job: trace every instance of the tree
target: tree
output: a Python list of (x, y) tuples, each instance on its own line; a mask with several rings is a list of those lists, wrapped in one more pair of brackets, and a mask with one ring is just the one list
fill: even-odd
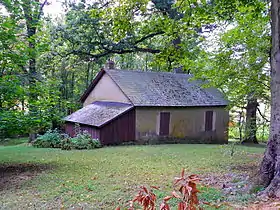
[[(269, 40), (269, 17), (267, 13), (267, 6), (265, 2), (255, 1), (248, 5), (240, 4), (237, 0), (234, 15), (228, 20), (229, 16), (227, 15), (218, 18), (217, 27), (218, 34), (214, 37), (211, 37), (210, 41), (204, 43), (205, 53), (199, 55), (193, 71), (198, 78), (207, 79), (211, 82), (209, 85), (218, 87), (223, 91), (230, 101), (230, 108), (235, 107), (242, 111), (246, 109), (246, 116), (244, 138), (239, 139), (245, 143), (257, 143), (256, 133), (257, 129), (257, 114), (261, 117), (257, 112), (259, 102), (265, 102), (270, 100), (269, 93), (269, 74), (267, 66), (269, 61), (267, 55), (270, 47)], [(221, 9), (217, 8), (218, 12)], [(227, 5), (226, 3), (223, 7)]]
[[(86, 60), (98, 61), (102, 58), (107, 58), (111, 56), (118, 55), (142, 53), (142, 55), (153, 54), (153, 60), (161, 63), (164, 70), (171, 70), (180, 64), (183, 58), (187, 57), (191, 54), (195, 55), (196, 51), (200, 49), (197, 43), (201, 42), (198, 28), (202, 25), (189, 24), (190, 19), (195, 19), (196, 13), (191, 13), (191, 11), (200, 9), (205, 4), (199, 4), (188, 7), (189, 12), (184, 12), (186, 3), (183, 1), (127, 1), (118, 1), (118, 3), (112, 1), (96, 2), (90, 5), (81, 2), (77, 4), (70, 5), (71, 10), (66, 15), (65, 24), (59, 24), (56, 32), (62, 36), (62, 40), (70, 46), (68, 50), (64, 55), (78, 55), (81, 59)], [(206, 13), (206, 9), (201, 11)]]
[(264, 193), (270, 196), (274, 196), (280, 198), (280, 103), (280, 86), (279, 88), (280, 80), (280, 17), (280, 2), (277, 0), (271, 0), (271, 31), (272, 45), (270, 57), (271, 71), (271, 111), (270, 130), (270, 134), (269, 139), (260, 170), (260, 175), (262, 183), (266, 188)]
[[(36, 102), (38, 99), (38, 92), (36, 88), (36, 83), (38, 78), (38, 74), (36, 66), (36, 61), (38, 54), (36, 46), (38, 42), (36, 35), (38, 31), (38, 27), (40, 26), (40, 21), (42, 17), (43, 13), (43, 7), (47, 4), (47, 0), (45, 0), (41, 3), (37, 0), (30, 0), (12, 1), (8, 1), (4, 0), (0, 2), (6, 9), (10, 14), (11, 19), (15, 21), (23, 21), (25, 27), (21, 30), (25, 37), (22, 41), (26, 44), (26, 48), (25, 55), (28, 59), (28, 65), (24, 64), (22, 66), (23, 69), (28, 76), (27, 78), (28, 80), (27, 84), (28, 88), (28, 98), (29, 113), (33, 118), (36, 117)], [(34, 131), (30, 128), (30, 141), (34, 140), (35, 136)]]

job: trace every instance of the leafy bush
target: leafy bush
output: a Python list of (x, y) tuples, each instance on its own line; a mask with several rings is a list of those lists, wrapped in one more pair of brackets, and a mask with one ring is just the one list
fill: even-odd
[(81, 133), (77, 134), (77, 136), (71, 139), (70, 140), (71, 144), (71, 148), (82, 150), (80, 149), (89, 149), (100, 148), (101, 146), (100, 141), (96, 139), (92, 139), (90, 135), (87, 131), (82, 131)]
[(71, 138), (66, 134), (60, 134), (56, 129), (54, 130), (48, 130), (45, 134), (40, 136), (34, 141), (33, 146), (37, 147), (46, 148), (60, 148), (63, 150), (80, 149), (78, 150), (85, 149), (89, 149), (100, 148), (101, 146), (100, 141), (97, 139), (92, 139), (90, 135), (87, 131), (82, 131), (78, 133), (76, 137)]
[(67, 134), (63, 134), (63, 138), (61, 142), (61, 149), (64, 150), (71, 150), (72, 149), (71, 146), (72, 148), (71, 140), (69, 139), (71, 139)]
[(61, 146), (62, 137), (58, 130), (56, 129), (54, 130), (48, 130), (44, 135), (40, 135), (33, 143), (33, 146), (37, 147), (46, 148), (60, 148)]

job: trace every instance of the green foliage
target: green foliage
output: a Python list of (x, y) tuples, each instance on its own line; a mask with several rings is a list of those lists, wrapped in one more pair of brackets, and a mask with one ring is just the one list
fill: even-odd
[(64, 135), (62, 140), (61, 143), (61, 149), (64, 150), (71, 150), (72, 148), (72, 144), (69, 136), (68, 135)]
[(13, 136), (13, 137), (17, 135), (23, 135), (27, 133), (26, 131), (28, 126), (27, 127), (26, 121), (26, 117), (23, 113), (16, 110), (1, 110), (0, 108), (0, 138), (10, 137)]
[(48, 130), (45, 134), (40, 136), (33, 142), (33, 146), (35, 147), (46, 148), (60, 148), (61, 146), (62, 137), (61, 135), (57, 129), (53, 130)]
[[(0, 133), (4, 136), (14, 135), (24, 133), (41, 132), (61, 126), (61, 119), (81, 106), (78, 101), (80, 96), (90, 83), (99, 69), (104, 65), (106, 59), (113, 57), (118, 67), (126, 69), (141, 69), (159, 71), (171, 71), (174, 67), (183, 66), (185, 71), (191, 70), (197, 77), (210, 80), (210, 85), (220, 88), (234, 104), (243, 105), (247, 95), (253, 91), (257, 97), (265, 101), (270, 98), (267, 89), (269, 82), (267, 70), (262, 70), (267, 62), (267, 53), (270, 45), (269, 40), (268, 19), (265, 2), (259, 1), (242, 1), (236, 0), (232, 2), (224, 1), (201, 1), (191, 0), (165, 1), (149, 0), (130, 1), (126, 0), (88, 3), (83, 1), (76, 3), (64, 3), (68, 9), (64, 18), (46, 19), (39, 10), (40, 2), (34, 0), (26, 1), (7, 0), (0, 2), (11, 15), (7, 16), (1, 15), (0, 20), (0, 96), (0, 119), (5, 118), (4, 124), (0, 126)], [(207, 38), (205, 30), (212, 32), (216, 28), (221, 32), (217, 40), (211, 41), (211, 47), (218, 49), (211, 52), (207, 51)], [(32, 58), (36, 60), (36, 71), (30, 73), (29, 62)], [(231, 23), (231, 29), (223, 30), (219, 26)], [(30, 36), (28, 29), (36, 29), (36, 33)], [(212, 46), (215, 41), (217, 46)]]
[[(269, 77), (268, 54), (270, 47), (269, 15), (267, 13), (267, 3), (260, 1), (256, 1), (250, 5), (242, 5), (241, 3), (235, 8), (236, 10), (229, 27), (224, 27), (221, 25), (229, 23), (222, 21), (219, 32), (205, 43), (204, 49), (207, 51), (199, 55), (195, 69), (195, 75), (200, 78), (209, 80), (209, 85), (217, 87), (223, 91), (231, 102), (230, 107), (236, 106), (239, 107), (243, 107), (246, 102), (248, 95), (252, 95), (261, 101), (269, 101)], [(251, 8), (257, 8), (263, 12), (257, 13)], [(215, 41), (215, 46), (210, 47)]]
[[(80, 150), (85, 149), (89, 149), (100, 148), (101, 146), (100, 141), (96, 139), (92, 139), (90, 135), (87, 131), (82, 131), (82, 132), (78, 134), (74, 137), (70, 139), (71, 147), (71, 148)], [(66, 143), (68, 143), (67, 141)]]
[(67, 150), (76, 149), (80, 150), (85, 149), (91, 149), (100, 148), (101, 146), (100, 141), (97, 139), (92, 139), (90, 135), (87, 131), (83, 131), (77, 134), (75, 137), (71, 138), (66, 134), (62, 134), (56, 129), (54, 130), (48, 130), (45, 134), (40, 136), (33, 142), (33, 146), (35, 147), (46, 148), (60, 148), (63, 150)]

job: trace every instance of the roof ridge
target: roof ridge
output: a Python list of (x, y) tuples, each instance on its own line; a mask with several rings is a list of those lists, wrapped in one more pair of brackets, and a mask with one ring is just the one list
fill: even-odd
[(114, 71), (129, 72), (145, 73), (150, 73), (165, 74), (179, 75), (194, 76), (191, 74), (183, 73), (179, 73), (164, 71), (155, 71), (147, 70), (149, 71), (143, 70), (135, 69), (137, 70), (129, 69), (105, 69), (106, 72)]

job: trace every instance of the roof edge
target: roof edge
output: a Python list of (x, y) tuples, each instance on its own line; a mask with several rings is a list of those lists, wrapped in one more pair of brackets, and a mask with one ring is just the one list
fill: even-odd
[(206, 106), (208, 105), (198, 106), (164, 106), (160, 105), (158, 106), (150, 105), (152, 106), (142, 105), (134, 105), (134, 107), (139, 108), (149, 108), (147, 107), (152, 108), (211, 108), (215, 107), (213, 108), (220, 107), (227, 107), (228, 105), (228, 104), (226, 105), (212, 105)]
[(118, 118), (123, 115), (135, 108), (132, 104), (131, 107), (130, 107), (126, 110), (118, 115), (117, 115), (114, 117), (106, 121), (100, 125), (94, 125), (82, 123), (76, 121), (68, 120), (64, 118), (62, 119), (66, 122), (75, 123), (77, 123), (90, 126), (98, 128), (104, 127), (104, 126)]
[(90, 93), (94, 88), (102, 77), (106, 72), (103, 67), (102, 69), (101, 67), (101, 69), (95, 77), (89, 86), (85, 91), (82, 96), (81, 96), (79, 101), (83, 103), (86, 99)]
[(109, 71), (112, 70), (117, 70), (115, 69), (109, 69), (108, 71), (104, 69), (104, 70), (111, 79), (117, 86), (124, 95), (130, 102), (134, 107), (134, 104), (127, 95), (126, 93), (125, 95), (125, 93), (119, 85), (113, 78), (110, 74)]

